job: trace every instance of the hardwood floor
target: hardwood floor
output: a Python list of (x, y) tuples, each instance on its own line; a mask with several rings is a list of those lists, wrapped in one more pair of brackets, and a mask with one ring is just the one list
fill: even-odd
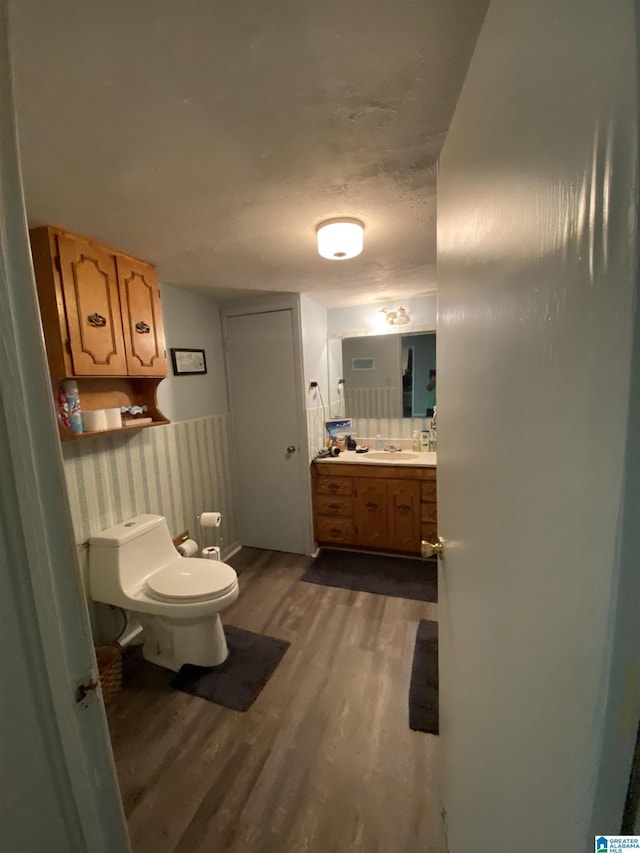
[(144, 661), (135, 649), (129, 656), (126, 685), (110, 706), (108, 713), (117, 770), (134, 853), (342, 853), (359, 850), (368, 853), (441, 853), (445, 850), (439, 811), (436, 766), (438, 738), (408, 729), (408, 690), (416, 627), (421, 618), (437, 619), (437, 605), (298, 582), (310, 559), (302, 556), (245, 548), (230, 560), (240, 575), (241, 596), (223, 616), (223, 622), (290, 640), (292, 645), (249, 712), (239, 713), (168, 688), (172, 673)]

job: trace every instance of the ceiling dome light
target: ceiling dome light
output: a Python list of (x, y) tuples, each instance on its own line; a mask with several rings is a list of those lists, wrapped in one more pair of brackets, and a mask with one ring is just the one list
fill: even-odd
[(363, 251), (363, 236), (364, 226), (362, 222), (356, 219), (346, 218), (325, 220), (317, 226), (317, 234), (318, 252), (322, 257), (333, 260), (343, 260), (355, 257)]

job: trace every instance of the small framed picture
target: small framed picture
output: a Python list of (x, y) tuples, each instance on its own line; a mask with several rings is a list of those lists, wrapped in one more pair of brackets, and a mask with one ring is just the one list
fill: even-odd
[(174, 375), (206, 374), (207, 372), (205, 353), (203, 349), (184, 349), (172, 348), (170, 349)]

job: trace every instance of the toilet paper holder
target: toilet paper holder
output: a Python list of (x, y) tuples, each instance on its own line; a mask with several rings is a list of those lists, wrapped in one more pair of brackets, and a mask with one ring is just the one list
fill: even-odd
[(222, 514), (219, 512), (203, 512), (196, 517), (198, 522), (202, 540), (202, 535), (203, 529), (211, 528), (215, 529), (215, 547), (219, 549), (220, 555), (222, 552), (222, 547), (223, 541), (222, 537), (219, 533), (222, 521)]

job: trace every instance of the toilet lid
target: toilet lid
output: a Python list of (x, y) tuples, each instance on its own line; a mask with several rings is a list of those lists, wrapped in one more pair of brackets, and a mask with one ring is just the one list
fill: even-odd
[(236, 572), (228, 565), (219, 561), (196, 558), (181, 558), (147, 578), (147, 585), (152, 596), (161, 599), (193, 601), (220, 597), (232, 589), (237, 582)]

